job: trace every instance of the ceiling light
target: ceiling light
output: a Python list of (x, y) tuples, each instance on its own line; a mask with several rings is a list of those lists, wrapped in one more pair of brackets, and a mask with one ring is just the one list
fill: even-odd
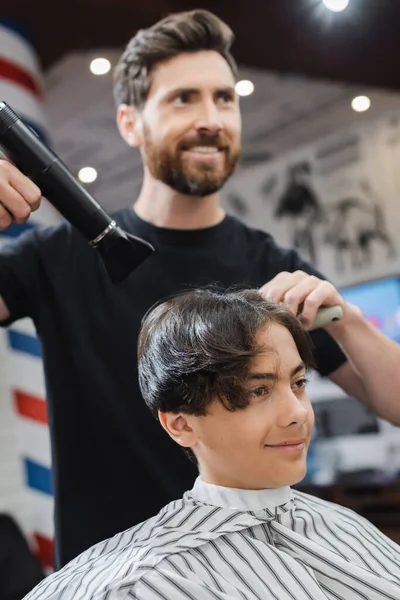
[(95, 75), (102, 75), (106, 74), (110, 71), (111, 67), (111, 64), (109, 60), (105, 58), (97, 58), (92, 60), (90, 64), (90, 68), (91, 72)]
[(357, 112), (363, 112), (369, 109), (371, 105), (371, 102), (368, 96), (356, 96), (352, 101), (351, 105), (353, 110)]
[(235, 87), (236, 93), (240, 96), (247, 96), (253, 93), (254, 89), (254, 85), (251, 81), (247, 80), (242, 80), (237, 82)]
[(79, 170), (78, 176), (79, 180), (84, 183), (91, 183), (95, 181), (97, 177), (97, 170), (91, 167), (84, 167)]
[(346, 9), (349, 3), (349, 0), (323, 0), (324, 5), (330, 10), (334, 12), (340, 12)]

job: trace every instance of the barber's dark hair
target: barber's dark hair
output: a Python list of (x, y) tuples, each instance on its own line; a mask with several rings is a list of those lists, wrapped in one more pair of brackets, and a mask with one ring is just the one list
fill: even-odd
[(128, 43), (114, 71), (114, 97), (116, 106), (127, 104), (139, 108), (143, 106), (150, 91), (152, 71), (157, 64), (174, 57), (185, 52), (194, 52), (206, 50), (213, 50), (221, 54), (227, 61), (235, 77), (237, 76), (237, 65), (230, 52), (234, 39), (233, 33), (229, 26), (212, 13), (206, 10), (198, 10), (186, 11), (173, 14), (159, 21), (149, 28), (140, 30), (136, 34)]
[[(159, 412), (183, 413), (201, 416), (207, 415), (207, 407), (217, 399), (230, 411), (244, 409), (249, 403), (249, 396), (245, 392), (245, 385), (251, 361), (264, 349), (257, 344), (256, 337), (261, 328), (277, 323), (286, 327), (292, 336), (306, 369), (314, 369), (314, 363), (311, 338), (297, 318), (285, 307), (265, 300), (257, 290), (223, 291), (212, 289), (199, 289), (185, 292), (157, 304), (144, 317), (138, 339), (138, 363), (140, 388), (144, 399), (152, 414), (157, 418)], [(193, 458), (191, 451), (186, 453)]]

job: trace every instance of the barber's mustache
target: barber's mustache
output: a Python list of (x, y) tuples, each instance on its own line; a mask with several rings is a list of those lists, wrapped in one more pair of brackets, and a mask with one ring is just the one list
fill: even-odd
[(195, 137), (185, 139), (179, 143), (179, 148), (183, 150), (187, 150), (199, 146), (208, 146), (215, 147), (221, 150), (228, 148), (230, 144), (229, 143), (225, 136), (224, 136), (219, 133), (214, 134), (202, 134)]

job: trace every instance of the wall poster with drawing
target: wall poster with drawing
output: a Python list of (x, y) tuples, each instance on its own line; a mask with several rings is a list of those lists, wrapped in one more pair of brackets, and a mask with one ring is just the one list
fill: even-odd
[(400, 256), (396, 233), (400, 224), (398, 201), (400, 197), (400, 121), (392, 118), (369, 126), (359, 131), (339, 133), (310, 147), (300, 149), (278, 160), (251, 168), (239, 170), (227, 187), (223, 197), (227, 209), (252, 225), (270, 231), (279, 243), (296, 247), (302, 256), (313, 264), (339, 286), (376, 277), (384, 270), (387, 274), (400, 272)]

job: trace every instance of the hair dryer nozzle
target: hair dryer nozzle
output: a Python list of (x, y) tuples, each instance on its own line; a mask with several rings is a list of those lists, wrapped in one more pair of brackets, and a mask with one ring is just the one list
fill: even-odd
[(93, 242), (92, 245), (97, 249), (100, 254), (107, 272), (113, 284), (119, 283), (126, 279), (134, 269), (140, 265), (154, 250), (153, 246), (147, 242), (132, 235), (126, 232), (117, 226), (113, 226), (98, 242)]

